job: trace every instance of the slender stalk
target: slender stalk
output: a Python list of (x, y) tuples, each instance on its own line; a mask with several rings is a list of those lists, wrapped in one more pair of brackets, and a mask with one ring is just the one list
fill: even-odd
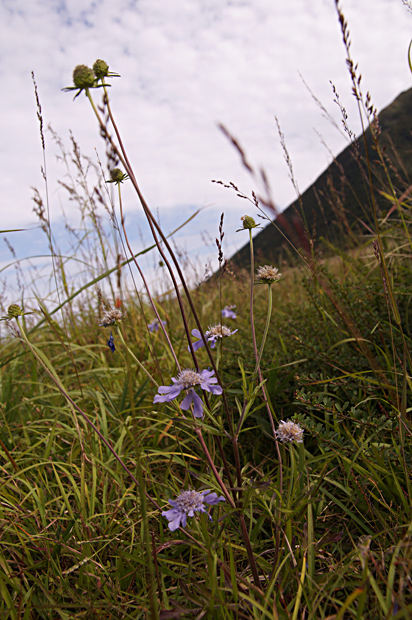
[(212, 458), (203, 438), (201, 428), (197, 427), (194, 429), (197, 436), (202, 447), (204, 453), (213, 473), (216, 480), (219, 485), (220, 486), (225, 497), (232, 508), (236, 509), (236, 506), (234, 502), (220, 476), (213, 462)]
[(174, 359), (177, 367), (180, 372), (180, 366), (172, 344), (164, 326), (153, 299), (148, 285), (143, 273), (135, 257), (129, 242), (128, 236), (125, 228), (124, 221), (122, 200), (120, 183), (118, 183), (118, 187), (119, 207), (120, 211), (122, 228), (126, 243), (130, 253), (142, 279), (144, 285), (150, 301), (152, 307), (158, 320), (159, 326), (162, 330), (167, 342)]
[(272, 284), (270, 283), (266, 286), (268, 286), (268, 305), (266, 322), (265, 326), (262, 340), (255, 369), (254, 373), (256, 373), (261, 361), (263, 352), (267, 337), (271, 318), (272, 310)]
[(250, 253), (250, 260), (251, 264), (250, 269), (251, 269), (250, 284), (250, 315), (252, 336), (252, 340), (256, 362), (256, 367), (259, 367), (258, 356), (256, 338), (254, 322), (254, 311), (253, 307), (254, 297), (254, 250), (252, 233), (252, 229), (249, 229)]
[[(279, 464), (280, 486), (280, 491), (282, 494), (283, 478), (283, 473), (282, 460), (276, 433), (272, 412), (266, 391), (260, 365), (260, 358), (257, 350), (256, 337), (254, 323), (253, 304), (254, 288), (254, 253), (252, 229), (249, 229), (250, 249), (251, 271), (250, 300), (250, 314), (253, 346), (255, 355), (256, 362), (255, 373), (257, 371), (264, 401), (266, 406), (274, 440), (278, 457)], [(264, 345), (264, 340), (262, 344)]]
[[(260, 581), (255, 560), (246, 525), (243, 514), (238, 510), (238, 516), (241, 527), (242, 534), (245, 544), (249, 559), (250, 565), (252, 572), (255, 585), (260, 591)], [(221, 478), (213, 462), (212, 458), (204, 441), (201, 430), (198, 426), (195, 430), (195, 432), (198, 437), (199, 441), (216, 480), (223, 492), (227, 500), (230, 504), (232, 508), (236, 509), (236, 506)]]
[(143, 365), (137, 358), (130, 349), (126, 343), (124, 339), (123, 334), (119, 326), (117, 324), (116, 327), (116, 331), (119, 336), (122, 343), (139, 367), (146, 375), (155, 386), (158, 389), (159, 385)]

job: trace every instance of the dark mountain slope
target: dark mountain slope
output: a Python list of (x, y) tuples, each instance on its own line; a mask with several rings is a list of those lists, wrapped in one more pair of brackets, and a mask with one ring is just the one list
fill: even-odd
[[(303, 218), (311, 238), (314, 234), (322, 246), (322, 238), (335, 245), (346, 246), (356, 243), (360, 236), (368, 233), (368, 227), (374, 228), (364, 142), (363, 136), (359, 136), (357, 146), (352, 144), (343, 150), (332, 163), (302, 195), (303, 214), (298, 200), (291, 204), (276, 220), (276, 224), (298, 248), (308, 249), (309, 243), (304, 233)], [(412, 88), (401, 94), (378, 115), (381, 132), (379, 142), (387, 165), (390, 171), (392, 182), (399, 196), (409, 187), (412, 176)], [(289, 247), (283, 236), (273, 225), (269, 223), (255, 238), (255, 249), (261, 260), (278, 263), (290, 256)], [(373, 175), (373, 184), (378, 205), (380, 212), (386, 212), (391, 206), (389, 202), (381, 196), (377, 190), (387, 190), (388, 185), (383, 165), (379, 160), (373, 141), (370, 128), (365, 133)], [(246, 266), (249, 261), (249, 246), (247, 244), (230, 259), (235, 265)]]

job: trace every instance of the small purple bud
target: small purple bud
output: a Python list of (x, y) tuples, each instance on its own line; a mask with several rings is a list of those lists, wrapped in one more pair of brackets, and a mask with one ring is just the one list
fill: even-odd
[(110, 333), (110, 337), (107, 342), (107, 343), (109, 347), (112, 352), (116, 352), (115, 351), (114, 339), (112, 333)]

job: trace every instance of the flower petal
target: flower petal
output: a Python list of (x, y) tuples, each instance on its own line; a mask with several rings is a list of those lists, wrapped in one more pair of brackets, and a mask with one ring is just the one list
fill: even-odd
[(180, 384), (169, 386), (159, 386), (158, 390), (158, 394), (154, 398), (153, 403), (164, 402), (169, 402), (174, 399), (181, 393), (182, 387)]
[(203, 385), (202, 383), (201, 385), (202, 389), (205, 389), (215, 395), (219, 395), (222, 394), (223, 390), (221, 386), (219, 385), (208, 385), (206, 389)]
[(176, 385), (164, 386), (159, 386), (158, 391), (159, 394), (174, 394), (173, 398), (174, 397), (176, 397), (180, 392), (182, 388), (183, 387), (179, 384), (174, 384)]
[[(204, 340), (203, 340), (199, 330), (197, 329), (193, 329), (191, 333), (195, 337), (201, 339), (196, 342), (192, 343), (192, 344), (194, 351), (198, 351), (197, 350), (205, 345)], [(190, 353), (190, 347), (188, 344), (188, 350)]]
[(200, 374), (203, 380), (207, 382), (209, 382), (216, 383), (217, 381), (216, 377), (212, 376), (214, 375), (214, 370), (210, 370), (206, 369), (204, 370), (202, 370)]
[(186, 410), (188, 410), (193, 400), (193, 397), (194, 393), (193, 389), (190, 389), (188, 393), (180, 404), (181, 409)]
[(194, 392), (193, 395), (193, 415), (196, 419), (197, 418), (203, 417), (203, 403), (200, 397)]
[(215, 505), (219, 502), (222, 501), (226, 501), (226, 499), (222, 496), (217, 497), (217, 493), (213, 492), (212, 493), (208, 493), (208, 495), (204, 495), (204, 502), (205, 502), (211, 505)]
[[(196, 351), (200, 348), (206, 345), (202, 339), (196, 342), (192, 343), (192, 344), (194, 351)], [(190, 351), (190, 346), (188, 346), (188, 350)]]

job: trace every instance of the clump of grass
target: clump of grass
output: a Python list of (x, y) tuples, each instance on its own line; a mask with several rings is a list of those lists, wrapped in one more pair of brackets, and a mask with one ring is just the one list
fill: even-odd
[[(102, 181), (90, 193), (76, 142), (72, 142), (78, 176), (64, 185), (94, 233), (72, 248), (77, 257), (83, 250), (95, 257), (79, 286), (70, 288), (66, 265), (53, 238), (48, 211), (37, 193), (35, 203), (51, 249), (58, 305), (50, 311), (44, 300), (31, 309), (24, 299), (2, 310), (10, 334), (1, 340), (0, 511), (0, 609), (3, 618), (234, 618), (279, 619), (408, 618), (412, 609), (411, 574), (411, 418), (407, 400), (410, 393), (410, 255), (396, 251), (408, 243), (411, 226), (409, 194), (399, 200), (388, 170), (388, 186), (401, 226), (374, 210), (376, 229), (358, 258), (339, 249), (341, 261), (321, 261), (314, 238), (305, 230), (309, 251), (299, 253), (307, 276), (302, 285), (300, 271), (256, 263), (251, 230), (257, 224), (251, 215), (243, 216), (239, 234), (250, 235), (250, 272), (238, 273), (223, 259), (223, 216), (217, 236), (219, 275), (192, 291), (178, 257), (144, 199), (115, 122), (109, 99), (108, 79), (116, 76), (101, 59), (90, 69), (83, 65), (75, 69), (73, 90), (86, 95), (108, 148), (112, 197)], [(154, 294), (123, 220), (122, 183), (133, 185), (173, 294)], [(112, 246), (93, 200), (104, 206), (116, 232)], [(360, 91), (355, 66), (349, 63), (356, 96), (370, 110)], [(344, 40), (350, 61), (347, 25), (339, 10)], [(96, 87), (104, 93), (102, 110), (93, 99)], [(259, 211), (262, 201), (253, 193), (251, 207)], [(40, 104), (37, 97), (43, 149), (45, 145)], [(133, 278), (123, 278), (122, 269), (131, 266)], [(137, 273), (143, 289), (134, 285)]]

